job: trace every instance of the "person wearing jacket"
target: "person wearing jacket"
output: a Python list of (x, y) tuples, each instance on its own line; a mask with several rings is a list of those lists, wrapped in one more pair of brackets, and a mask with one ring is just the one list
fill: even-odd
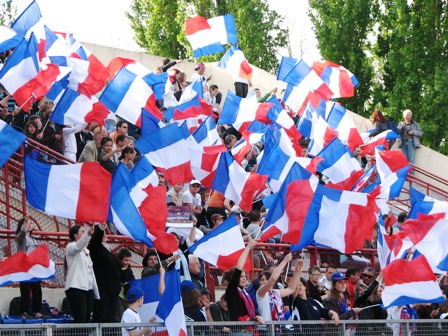
[(421, 128), (418, 123), (413, 120), (412, 114), (412, 110), (406, 109), (408, 110), (403, 111), (403, 115), (404, 121), (398, 124), (397, 128), (399, 132), (400, 137), (398, 140), (398, 146), (411, 164), (415, 162), (415, 148), (420, 148), (421, 146), (420, 139), (423, 133)]
[(90, 256), (93, 263), (93, 269), (99, 292), (100, 298), (94, 301), (93, 312), (93, 322), (98, 323), (108, 323), (119, 322), (115, 319), (115, 315), (122, 286), (121, 279), (121, 265), (119, 260), (110, 250), (107, 244), (107, 239), (105, 232), (107, 225), (105, 222), (94, 226), (94, 230), (87, 248), (90, 252)]
[(73, 323), (89, 323), (93, 307), (94, 298), (99, 299), (99, 293), (93, 268), (92, 260), (90, 256), (90, 251), (86, 248), (94, 231), (94, 226), (86, 231), (83, 226), (75, 225), (69, 229), (69, 236), (70, 242), (67, 246), (65, 255), (66, 269), (66, 275), (65, 292), (68, 300), (73, 311), (74, 319)]

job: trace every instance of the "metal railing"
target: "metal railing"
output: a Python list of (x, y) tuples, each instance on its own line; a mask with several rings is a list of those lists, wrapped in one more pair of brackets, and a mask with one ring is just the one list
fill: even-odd
[[(394, 335), (401, 336), (409, 335), (430, 336), (448, 336), (448, 319), (432, 319), (428, 320), (355, 320), (341, 321), (336, 327), (332, 321), (288, 321), (268, 322), (262, 326), (251, 322), (186, 322), (188, 336), (213, 335), (248, 335), (273, 336), (283, 335), (298, 336), (306, 335), (313, 336), (319, 335), (364, 336)], [(122, 336), (122, 328), (138, 328), (149, 327), (153, 334), (166, 335), (165, 326), (161, 323), (123, 324), (75, 324), (53, 323), (40, 323), (36, 324), (0, 324), (0, 335), (6, 335), (11, 336), (15, 335), (64, 336)], [(223, 327), (231, 329), (232, 333), (223, 331)], [(256, 333), (253, 329), (257, 329)]]

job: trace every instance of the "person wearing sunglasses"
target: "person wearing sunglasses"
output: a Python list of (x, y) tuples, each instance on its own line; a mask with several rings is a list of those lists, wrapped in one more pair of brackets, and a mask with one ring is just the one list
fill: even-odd
[(370, 285), (376, 278), (376, 272), (374, 268), (372, 267), (367, 267), (364, 270), (363, 274), (362, 272), (362, 278), (363, 282), (367, 285)]

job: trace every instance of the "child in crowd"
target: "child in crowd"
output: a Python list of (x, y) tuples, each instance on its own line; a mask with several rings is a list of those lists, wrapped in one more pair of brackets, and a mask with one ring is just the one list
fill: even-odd
[[(130, 307), (125, 310), (121, 319), (121, 323), (128, 324), (136, 324), (141, 323), (140, 317), (138, 314), (138, 309), (142, 307), (144, 298), (144, 293), (142, 289), (138, 287), (131, 287), (126, 294), (126, 298)], [(141, 327), (132, 326), (128, 327), (122, 327), (122, 336), (133, 336), (152, 335), (152, 330), (148, 327)], [(149, 320), (150, 324), (155, 322), (155, 317), (153, 317)]]

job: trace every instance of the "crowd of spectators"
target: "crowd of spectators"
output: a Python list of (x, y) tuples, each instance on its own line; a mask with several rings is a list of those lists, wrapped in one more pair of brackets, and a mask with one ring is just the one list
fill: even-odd
[[(168, 205), (190, 207), (194, 220), (193, 229), (180, 231), (173, 229), (168, 230), (178, 240), (179, 250), (170, 256), (151, 249), (143, 259), (142, 277), (160, 274), (163, 279), (165, 269), (180, 268), (184, 279), (181, 286), (185, 315), (195, 321), (255, 321), (261, 325), (257, 328), (262, 335), (264, 321), (281, 320), (309, 320), (332, 319), (337, 326), (340, 319), (385, 319), (389, 316), (397, 317), (397, 311), (384, 311), (379, 305), (383, 288), (381, 276), (377, 277), (378, 265), (365, 260), (351, 260), (362, 267), (348, 267), (344, 274), (337, 270), (349, 263), (341, 257), (339, 266), (329, 265), (322, 271), (322, 265), (312, 265), (308, 270), (308, 280), (301, 277), (303, 260), (293, 260), (293, 256), (268, 249), (260, 249), (250, 253), (260, 235), (265, 212), (260, 202), (255, 202), (251, 211), (245, 212), (221, 193), (208, 188), (195, 179), (185, 184), (168, 185), (163, 175), (159, 172), (159, 185), (167, 187), (166, 197)], [(128, 286), (134, 278), (130, 251), (122, 248), (115, 257), (108, 246), (106, 233), (111, 223), (101, 223), (89, 229), (75, 225), (69, 230), (70, 241), (66, 249), (66, 276), (65, 291), (73, 310), (75, 323), (89, 322), (92, 314), (94, 322), (140, 322), (135, 311), (142, 306), (142, 292)], [(116, 120), (115, 131), (109, 132), (99, 124), (59, 125), (49, 119), (55, 104), (46, 98), (32, 104), (30, 110), (24, 111), (15, 105), (13, 98), (4, 89), (0, 101), (0, 118), (33, 140), (65, 156), (73, 162), (97, 161), (112, 175), (121, 161), (130, 171), (141, 156), (132, 143), (140, 136), (140, 131), (125, 120)], [(225, 293), (215, 304), (205, 282), (204, 262), (192, 254), (184, 253), (196, 240), (214, 229), (230, 216), (236, 216), (243, 237), (247, 245), (237, 264), (223, 274), (221, 284), (225, 289)], [(186, 74), (172, 67), (179, 63), (166, 59), (155, 72), (168, 72), (172, 87), (157, 104), (162, 110), (178, 105), (185, 88), (190, 84)], [(202, 81), (205, 99), (217, 117), (221, 113), (222, 97), (217, 84), (211, 84), (212, 75), (205, 76), (206, 66), (199, 62), (190, 81)], [(418, 139), (422, 133), (417, 123), (412, 121), (412, 114), (408, 109), (403, 115), (405, 119), (399, 126), (402, 142), (410, 161), (414, 155), (412, 149), (419, 146)], [(24, 318), (40, 317), (42, 313), (38, 302), (41, 295), (40, 284), (27, 283), (20, 286), (23, 300), (29, 299), (29, 290), (34, 294), (32, 312), (25, 305), (22, 310)], [(36, 243), (31, 236), (32, 226), (25, 217), (17, 228), (18, 247), (28, 253)], [(247, 171), (256, 171), (263, 145), (260, 141), (245, 157), (241, 165)], [(230, 124), (217, 127), (224, 143), (230, 151), (241, 136)], [(374, 110), (371, 121), (375, 127), (374, 136), (390, 128), (380, 110)], [(263, 269), (251, 283), (243, 266), (250, 254), (257, 270)], [(258, 102), (264, 102), (278, 93), (276, 87), (264, 95), (255, 87), (254, 94)], [(446, 317), (446, 305), (433, 306), (429, 317)], [(254, 332), (253, 325), (232, 329), (224, 326), (220, 332)], [(409, 310), (419, 310), (415, 307), (399, 307), (399, 317), (410, 317)], [(366, 248), (375, 248), (379, 229), (376, 225), (372, 241), (366, 241)], [(48, 164), (57, 164), (58, 160), (42, 154), (38, 159)], [(301, 139), (302, 156), (307, 156), (308, 139)], [(354, 153), (364, 168), (368, 163), (362, 158), (359, 147)], [(311, 335), (323, 326), (299, 330), (304, 334)], [(236, 92), (245, 96), (249, 93), (245, 86), (241, 86)], [(125, 329), (130, 335), (134, 331), (145, 333), (147, 329)], [(400, 222), (394, 227), (390, 226), (391, 233), (400, 230)], [(284, 269), (294, 264), (294, 270), (290, 275)], [(281, 242), (281, 236), (271, 239), (269, 243)], [(27, 144), (26, 153), (30, 153), (34, 147)], [(204, 325), (203, 333), (210, 333), (211, 329)], [(355, 327), (346, 334), (354, 334)], [(389, 330), (380, 330), (387, 335)], [(271, 193), (268, 188), (264, 195)], [(298, 118), (290, 113), (291, 118)]]

